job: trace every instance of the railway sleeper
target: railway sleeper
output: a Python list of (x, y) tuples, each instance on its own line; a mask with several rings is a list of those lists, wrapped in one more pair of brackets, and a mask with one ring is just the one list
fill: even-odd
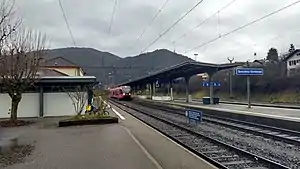
[(278, 134), (280, 135), (275, 135), (277, 136), (286, 138), (290, 136), (291, 135), (283, 134)]
[(250, 160), (242, 160), (240, 159), (239, 161), (235, 161), (223, 162), (222, 164), (226, 166), (238, 165), (245, 164), (257, 163)]
[(228, 152), (227, 150), (211, 150), (213, 151), (209, 151), (201, 152), (204, 154), (216, 154)]
[(300, 138), (300, 137), (294, 136), (289, 136), (285, 138), (296, 140), (298, 140), (299, 142)]
[(211, 158), (220, 163), (228, 162), (229, 161), (237, 161), (241, 160), (241, 157), (237, 155), (233, 155), (235, 156), (227, 156), (215, 157)]

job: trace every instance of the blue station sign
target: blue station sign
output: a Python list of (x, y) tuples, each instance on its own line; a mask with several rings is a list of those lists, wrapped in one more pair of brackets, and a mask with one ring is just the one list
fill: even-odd
[(219, 82), (202, 82), (202, 86), (205, 87), (213, 86), (216, 87), (220, 87), (221, 85), (221, 83)]
[(197, 110), (187, 110), (185, 113), (186, 117), (188, 118), (189, 122), (194, 121), (197, 123), (202, 122), (202, 112)]
[(261, 68), (237, 68), (235, 72), (237, 74), (235, 75), (244, 76), (262, 76), (264, 74), (264, 70)]

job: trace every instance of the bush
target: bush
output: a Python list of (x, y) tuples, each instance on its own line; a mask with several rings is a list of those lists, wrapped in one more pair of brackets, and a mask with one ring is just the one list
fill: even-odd
[(104, 118), (108, 118), (110, 117), (109, 115), (97, 114), (91, 114), (87, 115), (77, 115), (70, 118), (70, 120), (91, 120)]

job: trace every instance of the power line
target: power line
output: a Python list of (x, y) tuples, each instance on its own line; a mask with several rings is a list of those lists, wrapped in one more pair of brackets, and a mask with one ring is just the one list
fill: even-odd
[(151, 43), (145, 48), (140, 52), (143, 53), (145, 51), (154, 44), (161, 38), (166, 34), (174, 27), (182, 20), (191, 12), (205, 0), (201, 0), (188, 11), (175, 22), (170, 26), (172, 27), (170, 27), (161, 34)]
[[(230, 6), (236, 1), (238, 0), (233, 0), (231, 1), (223, 7), (216, 12), (214, 13), (203, 21), (201, 22), (193, 28), (189, 30), (181, 36), (178, 38), (174, 40), (173, 39), (173, 43), (175, 43), (179, 40), (183, 39), (184, 38), (190, 33), (197, 29), (198, 28), (203, 25), (211, 19), (222, 11), (229, 7)], [(218, 21), (219, 23), (219, 20)]]
[(111, 18), (109, 27), (108, 34), (110, 34), (112, 28), (114, 17), (116, 10), (117, 4), (117, 0), (115, 0), (114, 3), (113, 10)]
[(57, 0), (59, 1), (59, 5), (61, 9), (63, 16), (65, 22), (68, 30), (73, 42), (73, 45), (76, 47), (77, 46), (75, 40), (75, 39), (71, 30), (67, 17), (62, 4), (61, 0)]
[(300, 0), (297, 1), (292, 3), (288, 5), (274, 11), (266, 15), (264, 15), (264, 16), (254, 20), (246, 24), (226, 33), (225, 34), (218, 37), (212, 39), (200, 45), (190, 49), (185, 52), (186, 53), (187, 53), (193, 50), (200, 48), (209, 44), (222, 38), (232, 34), (251, 25), (256, 23), (269, 17), (284, 10), (297, 4), (300, 3)]
[(165, 2), (155, 15), (147, 26), (142, 32), (139, 37), (138, 37), (136, 41), (138, 42), (146, 32), (156, 19), (163, 10), (167, 4), (170, 0), (166, 0)]

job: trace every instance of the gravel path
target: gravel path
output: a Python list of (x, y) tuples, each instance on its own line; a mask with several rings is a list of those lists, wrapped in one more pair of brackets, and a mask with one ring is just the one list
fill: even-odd
[(267, 158), (287, 166), (291, 168), (300, 168), (300, 146), (291, 145), (281, 142), (276, 141), (259, 136), (232, 129), (218, 125), (204, 122), (200, 125), (196, 126), (188, 124), (186, 118), (177, 114), (172, 114), (159, 110), (153, 110), (152, 108), (148, 108), (140, 105), (132, 104), (134, 106), (138, 106), (147, 112), (160, 117), (174, 122), (181, 125), (186, 126), (193, 130), (201, 133), (205, 135), (222, 141), (232, 145)]

